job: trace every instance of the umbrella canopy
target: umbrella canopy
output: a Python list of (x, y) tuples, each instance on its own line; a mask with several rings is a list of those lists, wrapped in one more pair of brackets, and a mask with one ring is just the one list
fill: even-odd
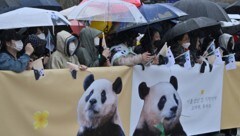
[(149, 24), (162, 21), (165, 20), (176, 18), (187, 15), (186, 13), (179, 9), (172, 6), (173, 5), (167, 4), (163, 4), (158, 3), (154, 4), (143, 4), (139, 9), (140, 11), (144, 16), (147, 20), (148, 24)]
[(182, 10), (188, 14), (189, 15), (181, 19), (185, 20), (190, 18), (199, 17), (206, 17), (214, 19), (218, 21), (231, 21), (227, 14), (226, 13), (223, 9), (222, 7), (221, 7), (217, 4), (213, 2), (206, 0), (182, 0), (175, 3), (174, 6)]
[(227, 13), (232, 14), (240, 14), (240, 1), (239, 0), (230, 5), (225, 8), (227, 9), (225, 9)]
[(60, 11), (60, 13), (66, 17), (73, 11), (73, 9), (77, 7), (78, 6), (74, 6), (70, 7), (66, 9)]
[(224, 9), (226, 9), (226, 7), (227, 7), (231, 4), (227, 3), (221, 2), (215, 2)]
[(212, 19), (205, 17), (199, 17), (197, 18), (192, 18), (177, 24), (172, 28), (168, 31), (166, 33), (163, 38), (164, 41), (168, 41), (175, 38), (176, 37), (188, 32), (199, 29), (212, 26), (220, 25), (220, 23), (213, 19)]
[(17, 0), (10, 0), (12, 1), (6, 0), (0, 0), (0, 14), (3, 13), (16, 9), (20, 7), (21, 7), (21, 5), (19, 1)]
[(24, 7), (32, 7), (46, 9), (50, 10), (54, 10), (58, 11), (62, 10), (62, 8), (60, 4), (55, 0), (0, 0), (0, 14), (3, 13), (19, 8)]
[(62, 8), (60, 4), (55, 0), (20, 0), (21, 4), (25, 6), (32, 7), (40, 8), (44, 9), (53, 10), (59, 11), (63, 9)]
[(89, 0), (79, 5), (75, 8), (73, 10), (68, 17), (68, 19), (86, 20), (95, 21), (103, 21), (122, 22), (131, 22), (140, 23), (144, 23), (148, 22), (146, 20), (134, 4), (129, 3), (124, 1), (118, 0)]
[(62, 15), (59, 12), (55, 11), (41, 9), (33, 8), (29, 8), (25, 7), (25, 8), (16, 9), (16, 10), (1, 14), (0, 15), (0, 29), (7, 29), (18, 28), (29, 27), (44, 26), (63, 25), (70, 25), (70, 22)]
[(72, 20), (70, 21), (71, 25), (70, 26), (73, 33), (74, 34), (79, 35), (80, 32), (83, 27), (84, 29), (85, 25), (84, 24), (76, 20)]
[(239, 32), (240, 32), (240, 24), (236, 25), (235, 25), (227, 27), (222, 27), (222, 31), (225, 33), (232, 34), (233, 35)]
[(157, 3), (155, 4), (143, 4), (139, 9), (140, 11), (146, 19), (147, 21), (148, 22), (144, 24), (128, 23), (121, 23), (116, 26), (115, 27), (113, 31), (118, 32), (119, 32), (130, 29), (145, 25), (149, 25), (154, 23), (159, 22), (166, 20), (172, 19), (180, 17), (187, 15), (186, 13), (179, 9), (174, 7), (169, 4), (163, 4)]
[[(141, 6), (141, 1), (139, 0), (124, 0), (122, 1), (128, 2), (133, 4), (137, 7)], [(89, 0), (82, 0), (81, 4), (82, 3), (83, 3)]]

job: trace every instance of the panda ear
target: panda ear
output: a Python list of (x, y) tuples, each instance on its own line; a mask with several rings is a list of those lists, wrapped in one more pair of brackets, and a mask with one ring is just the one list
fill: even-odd
[(95, 75), (91, 74), (87, 76), (84, 81), (84, 86), (83, 84), (84, 87), (85, 92), (86, 91), (90, 85), (94, 82), (94, 76)]
[(145, 82), (143, 82), (139, 85), (138, 89), (139, 91), (139, 95), (142, 100), (144, 100), (144, 99), (148, 94), (150, 90), (150, 89)]
[(117, 94), (119, 94), (121, 92), (122, 88), (122, 81), (120, 77), (117, 77), (117, 78), (114, 82), (112, 86), (113, 91)]
[(176, 77), (175, 76), (171, 76), (170, 78), (170, 82), (177, 91), (178, 88), (178, 82)]

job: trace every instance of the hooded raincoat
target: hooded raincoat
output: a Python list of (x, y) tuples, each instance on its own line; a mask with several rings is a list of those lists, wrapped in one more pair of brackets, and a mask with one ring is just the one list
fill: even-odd
[(84, 28), (83, 28), (80, 33), (80, 41), (81, 43), (79, 48), (77, 49), (76, 54), (78, 58), (80, 63), (85, 65), (89, 67), (96, 67), (101, 66), (106, 62), (106, 58), (100, 54), (99, 54), (98, 50), (95, 46), (94, 42), (94, 38), (101, 34), (101, 31), (88, 27)]
[(230, 40), (233, 40), (232, 37), (233, 39), (232, 35), (224, 33), (225, 34), (222, 34), (219, 38), (219, 45), (222, 49), (228, 53), (230, 50), (230, 48), (231, 48), (232, 51), (234, 48), (234, 42), (232, 46), (232, 47), (227, 47), (230, 45)]
[(70, 42), (74, 41), (77, 47), (78, 44), (77, 39), (77, 38), (73, 36), (69, 33), (65, 31), (62, 31), (57, 34), (57, 42), (56, 51), (51, 55), (49, 60), (48, 67), (50, 69), (62, 69), (67, 68), (67, 62), (70, 62), (75, 64), (80, 65), (78, 59), (76, 55), (72, 55), (72, 57), (69, 52), (69, 47)]

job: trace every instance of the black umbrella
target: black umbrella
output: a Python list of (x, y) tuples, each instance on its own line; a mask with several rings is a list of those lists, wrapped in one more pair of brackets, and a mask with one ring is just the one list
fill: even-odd
[(240, 1), (239, 0), (235, 2), (227, 7), (225, 8), (227, 9), (225, 9), (227, 13), (232, 14), (240, 14)]
[(240, 32), (240, 24), (238, 25), (237, 25), (226, 27), (222, 27), (222, 31), (225, 33), (232, 34), (232, 35), (237, 33)]
[(47, 9), (51, 10), (60, 11), (62, 10), (62, 8), (60, 4), (55, 0), (20, 0), (22, 5), (26, 6), (25, 5), (32, 7)]
[(10, 11), (16, 9), (20, 7), (20, 4), (18, 0), (10, 0), (12, 1), (4, 0), (0, 0), (0, 14)]
[(175, 3), (174, 2), (174, 6), (182, 10), (188, 14), (188, 16), (184, 17), (183, 16), (183, 20), (196, 17), (206, 17), (214, 19), (218, 21), (231, 21), (227, 14), (223, 9), (222, 7), (221, 7), (217, 4), (213, 2), (206, 0), (181, 0)]
[(46, 9), (58, 11), (61, 11), (62, 9), (61, 5), (55, 0), (0, 0), (0, 14), (13, 10), (23, 7), (32, 7)]
[(230, 4), (229, 3), (219, 2), (215, 2), (224, 9), (226, 9)]
[(181, 35), (198, 29), (205, 28), (207, 27), (220, 25), (220, 23), (213, 19), (212, 19), (205, 17), (200, 17), (196, 18), (192, 18), (177, 24), (172, 28), (166, 32), (166, 33), (163, 38), (163, 42), (168, 41), (175, 38), (176, 37)]

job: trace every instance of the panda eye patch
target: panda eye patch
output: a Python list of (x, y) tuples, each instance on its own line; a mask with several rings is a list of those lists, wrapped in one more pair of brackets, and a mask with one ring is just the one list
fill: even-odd
[(86, 103), (90, 98), (94, 92), (94, 90), (93, 90), (86, 96), (85, 101)]
[(158, 106), (159, 110), (162, 110), (163, 109), (166, 102), (166, 96), (164, 94), (160, 99), (159, 104), (158, 102)]
[(101, 93), (101, 99), (102, 105), (106, 100), (106, 91), (104, 89)]
[(177, 100), (175, 93), (174, 95), (174, 99), (176, 102), (178, 106), (178, 98)]

